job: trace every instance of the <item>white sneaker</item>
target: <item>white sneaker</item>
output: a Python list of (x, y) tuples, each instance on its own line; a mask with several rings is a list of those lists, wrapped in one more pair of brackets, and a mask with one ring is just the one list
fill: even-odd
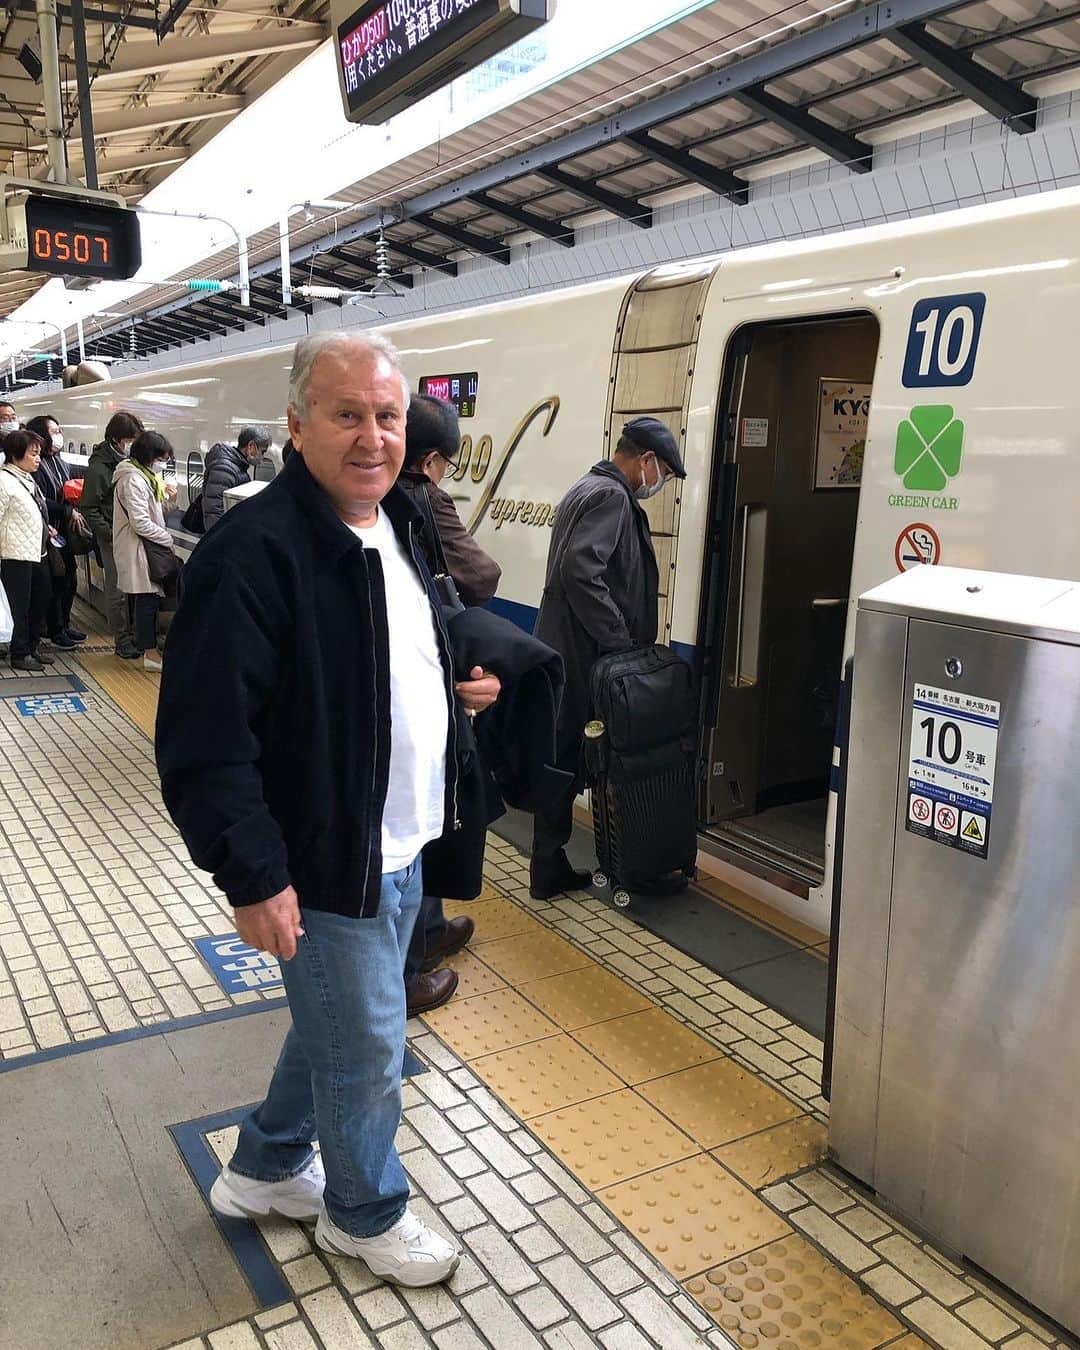
[(305, 1170), (290, 1178), (276, 1182), (259, 1181), (234, 1172), (226, 1165), (212, 1187), (210, 1198), (213, 1209), (223, 1216), (235, 1218), (264, 1217), (274, 1213), (288, 1218), (313, 1221), (322, 1213), (322, 1198), (325, 1185), (325, 1177), (320, 1157), (316, 1153)]
[(145, 670), (159, 672), (163, 671), (163, 663), (159, 656), (148, 651), (143, 655), (143, 666)]
[(373, 1274), (388, 1282), (414, 1288), (438, 1284), (452, 1276), (460, 1263), (460, 1251), (425, 1224), (409, 1210), (385, 1233), (369, 1238), (356, 1238), (344, 1232), (331, 1222), (324, 1208), (317, 1222), (315, 1236), (316, 1244), (326, 1251), (362, 1259)]

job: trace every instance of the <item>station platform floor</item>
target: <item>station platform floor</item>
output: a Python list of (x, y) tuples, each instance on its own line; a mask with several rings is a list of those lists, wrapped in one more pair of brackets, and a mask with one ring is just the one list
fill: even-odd
[[(217, 1219), (205, 1198), (243, 1111), (260, 1097), (289, 1019), (275, 962), (237, 949), (226, 903), (192, 865), (160, 802), (150, 739), (159, 677), (115, 660), (98, 630), (80, 653), (59, 657), (45, 677), (0, 670), (0, 1077), (0, 1345), (6, 1350), (239, 1350), (536, 1348), (808, 1350), (1064, 1348), (1063, 1334), (895, 1221), (826, 1160), (827, 1105), (820, 1096), (822, 1041), (790, 1000), (757, 996), (743, 972), (636, 910), (622, 913), (588, 892), (538, 904), (528, 897), (526, 860), (512, 838), (490, 837), (484, 897), (465, 908), (477, 922), (473, 945), (453, 961), (462, 982), (452, 1003), (409, 1026), (410, 1059), (399, 1145), (422, 1215), (460, 1238), (466, 1255), (451, 1282), (440, 1290), (404, 1291), (376, 1282), (360, 1263), (321, 1254), (304, 1226), (276, 1219), (258, 1225)], [(752, 902), (718, 889), (696, 893), (695, 929), (727, 934), (734, 919), (768, 932)], [(791, 951), (821, 965), (813, 934), (790, 934)]]

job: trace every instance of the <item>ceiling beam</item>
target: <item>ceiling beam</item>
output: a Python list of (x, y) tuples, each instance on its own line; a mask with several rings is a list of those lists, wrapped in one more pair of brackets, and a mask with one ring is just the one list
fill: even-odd
[(523, 228), (571, 249), (575, 242), (574, 230), (566, 226), (559, 220), (540, 216), (522, 206), (495, 198), (484, 190), (473, 194), (471, 200), (492, 213), (499, 215)]
[(653, 211), (635, 198), (611, 191), (576, 175), (572, 175), (553, 165), (537, 170), (541, 175), (559, 186), (576, 194), (592, 204), (618, 217), (645, 229), (651, 228), (653, 221)]
[(216, 298), (206, 298), (184, 312), (196, 314), (201, 318), (209, 318), (235, 331), (242, 331), (246, 328), (247, 324), (241, 314), (230, 306), (216, 302)]
[(873, 147), (846, 132), (830, 126), (820, 118), (780, 99), (769, 93), (761, 85), (740, 91), (736, 95), (737, 100), (757, 115), (780, 127), (801, 142), (813, 147), (857, 173), (869, 172), (872, 167)]
[[(137, 172), (185, 162), (193, 152), (187, 147), (177, 145), (126, 152), (112, 155), (100, 155), (97, 160), (98, 178), (111, 177), (126, 173)], [(77, 174), (81, 174), (83, 164), (81, 151), (71, 151), (68, 164)]]
[(748, 201), (749, 189), (747, 182), (728, 170), (709, 164), (682, 147), (672, 146), (646, 131), (629, 133), (624, 139), (653, 160), (664, 165), (680, 175), (698, 183), (720, 196), (742, 205)]
[[(261, 56), (314, 49), (328, 36), (327, 26), (318, 23), (298, 22), (279, 28), (264, 28), (241, 33), (217, 34), (172, 38), (160, 43), (150, 40), (130, 40), (121, 46), (110, 66), (94, 73), (94, 86), (98, 88), (114, 83), (141, 79), (151, 75), (195, 68), (208, 68), (227, 63)], [(63, 85), (74, 88), (76, 81), (74, 68), (68, 67), (62, 77)]]
[(889, 41), (956, 90), (1019, 133), (1026, 134), (1036, 129), (1037, 100), (1016, 84), (1003, 78), (965, 53), (954, 49), (929, 32), (921, 22), (901, 25), (889, 35)]
[(318, 256), (328, 256), (350, 267), (370, 275), (375, 275), (375, 268), (370, 256), (366, 256), (354, 254), (347, 250), (335, 247), (322, 249)]
[[(248, 100), (238, 94), (217, 97), (195, 98), (185, 101), (105, 111), (93, 111), (95, 138), (153, 131), (196, 122), (233, 116), (246, 106)], [(34, 149), (45, 149), (43, 142)], [(76, 139), (74, 132), (71, 139)]]
[(477, 234), (457, 224), (440, 220), (428, 213), (411, 217), (415, 222), (434, 232), (442, 235), (460, 247), (478, 255), (487, 257), (504, 265), (510, 265), (510, 248), (498, 240)]
[(457, 278), (458, 266), (456, 262), (418, 247), (413, 243), (396, 240), (387, 236), (387, 243), (392, 251), (423, 268), (440, 271), (451, 277)]

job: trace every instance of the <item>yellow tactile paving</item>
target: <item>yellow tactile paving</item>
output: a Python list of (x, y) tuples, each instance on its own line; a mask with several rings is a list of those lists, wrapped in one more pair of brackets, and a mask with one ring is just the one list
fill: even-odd
[(621, 1089), (623, 1085), (608, 1069), (567, 1036), (558, 1036), (474, 1060), (470, 1066), (521, 1119), (527, 1119)]
[(714, 1045), (690, 1030), (661, 1008), (650, 1009), (575, 1031), (576, 1038), (631, 1085), (719, 1057), (722, 1052)]
[(534, 1118), (530, 1127), (586, 1186), (594, 1190), (625, 1180), (669, 1163), (687, 1158), (698, 1152), (697, 1145), (634, 1092), (628, 1089)]
[(808, 1115), (717, 1148), (713, 1156), (755, 1190), (812, 1166), (824, 1158), (827, 1147), (827, 1132), (824, 1126)]
[(471, 917), (475, 924), (474, 946), (485, 945), (490, 942), (521, 934), (547, 931), (542, 925), (509, 900), (490, 893), (485, 897), (472, 902), (462, 902), (452, 908), (446, 905), (445, 912), (451, 917), (459, 915)]
[(875, 1350), (904, 1331), (901, 1324), (853, 1281), (800, 1237), (788, 1237), (708, 1271), (705, 1275), (686, 1281), (684, 1287), (742, 1350), (768, 1346), (776, 1349), (810, 1347), (843, 1350)]
[(78, 661), (101, 687), (148, 737), (153, 739), (161, 675), (143, 670), (141, 662), (123, 661), (111, 654), (85, 652), (76, 654)]
[(565, 1030), (572, 1030), (654, 1007), (651, 1001), (634, 990), (621, 979), (600, 967), (594, 965), (545, 979), (522, 984), (519, 990)]
[(504, 981), (493, 971), (468, 951), (462, 951), (447, 959), (445, 964), (456, 971), (460, 977), (456, 997), (464, 999), (506, 987)]
[(510, 984), (515, 985), (595, 964), (564, 939), (541, 927), (538, 932), (529, 932), (495, 941), (482, 943), (474, 948), (476, 954), (488, 965), (494, 969)]
[(599, 1196), (615, 1215), (670, 1273), (682, 1281), (791, 1233), (789, 1226), (707, 1155), (698, 1155), (686, 1161), (670, 1165), (599, 1192)]
[(469, 1060), (558, 1034), (559, 1028), (515, 990), (504, 987), (470, 999), (455, 998), (449, 1004), (424, 1016), (423, 1020), (463, 1059)]
[(720, 1060), (669, 1075), (643, 1085), (640, 1089), (642, 1095), (706, 1148), (712, 1148), (800, 1116), (804, 1112), (791, 1101), (728, 1059)]

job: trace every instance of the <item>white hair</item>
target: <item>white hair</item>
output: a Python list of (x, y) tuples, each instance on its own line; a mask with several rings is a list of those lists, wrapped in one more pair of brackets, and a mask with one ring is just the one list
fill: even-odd
[(313, 369), (319, 357), (330, 354), (346, 356), (352, 359), (375, 356), (385, 358), (395, 370), (401, 383), (403, 398), (403, 408), (407, 411), (410, 401), (409, 381), (401, 367), (399, 353), (390, 340), (377, 331), (354, 333), (337, 331), (311, 334), (296, 342), (288, 390), (288, 404), (301, 420), (307, 415), (307, 394)]

